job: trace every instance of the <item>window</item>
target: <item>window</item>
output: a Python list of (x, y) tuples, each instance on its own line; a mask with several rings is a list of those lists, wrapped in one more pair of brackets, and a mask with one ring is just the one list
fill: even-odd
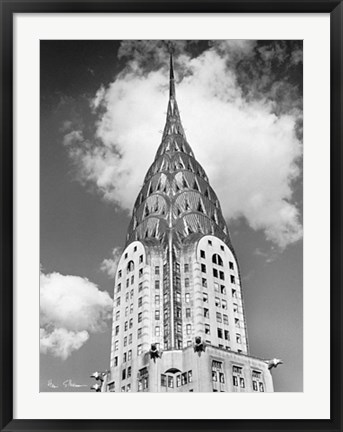
[(221, 323), (222, 321), (222, 317), (221, 313), (217, 312), (216, 313), (216, 318), (217, 322)]
[(237, 303), (233, 303), (233, 310), (234, 312), (238, 312), (238, 307)]
[(116, 306), (119, 307), (120, 305), (120, 297), (118, 297), (116, 301)]
[(176, 324), (177, 328), (176, 329), (177, 333), (182, 333), (182, 327), (181, 323), (178, 323)]
[(161, 386), (166, 387), (167, 385), (167, 381), (166, 376), (165, 374), (161, 374)]
[(240, 377), (240, 386), (241, 388), (245, 388), (245, 385), (244, 378)]
[(261, 372), (260, 372), (253, 370), (252, 373), (252, 377), (254, 378), (261, 379)]
[(122, 372), (122, 380), (125, 380), (126, 378), (126, 369), (123, 369)]
[(210, 240), (208, 240), (208, 245), (212, 246), (212, 241)]
[(133, 312), (133, 304), (130, 304), (130, 314), (134, 313)]
[(213, 276), (216, 278), (218, 278), (218, 270), (217, 269), (213, 269)]
[(212, 263), (222, 266), (223, 266), (223, 262), (221, 256), (217, 254), (213, 254), (212, 259)]
[(138, 300), (138, 307), (141, 307), (142, 305), (142, 297), (139, 297)]
[(227, 309), (227, 301), (223, 299), (222, 302), (222, 309), (228, 310)]
[(143, 284), (144, 283), (140, 282), (138, 288), (138, 292), (141, 292), (143, 288)]
[(188, 382), (191, 383), (192, 381), (192, 371), (190, 371), (192, 370), (188, 371)]
[(223, 330), (221, 328), (217, 328), (217, 334), (218, 338), (221, 338), (222, 340), (223, 336)]
[(118, 350), (119, 345), (119, 341), (117, 341), (119, 340), (115, 341), (114, 346), (114, 351)]
[(237, 291), (234, 289), (232, 289), (232, 296), (233, 298), (237, 298)]
[(216, 307), (220, 307), (220, 299), (217, 297), (215, 297), (215, 305)]
[(143, 263), (143, 255), (140, 255), (139, 259), (139, 263)]
[(226, 289), (224, 285), (222, 285), (221, 284), (220, 289), (221, 294), (226, 294)]
[(141, 338), (142, 336), (142, 328), (139, 328), (137, 332), (137, 338)]
[(167, 376), (168, 380), (168, 386), (169, 388), (173, 388), (174, 386), (173, 377), (171, 376)]
[(181, 383), (182, 385), (186, 385), (188, 383), (188, 379), (187, 372), (183, 373), (182, 372), (181, 379)]
[(191, 294), (187, 293), (185, 295), (185, 302), (188, 303), (190, 302), (190, 295)]
[(160, 320), (160, 311), (159, 310), (155, 310), (155, 320)]
[(235, 281), (235, 276), (231, 275), (230, 274), (230, 279), (231, 283), (233, 283), (234, 285)]
[(126, 287), (129, 287), (129, 279), (127, 279), (126, 282)]
[(229, 335), (229, 331), (228, 330), (224, 330), (224, 339), (229, 341), (230, 339)]
[(125, 254), (124, 258), (127, 259), (128, 255), (128, 253), (125, 253)]
[(139, 344), (137, 347), (137, 354), (138, 356), (142, 354), (142, 344)]
[(123, 355), (123, 362), (126, 362), (127, 358), (127, 354), (125, 352)]
[(138, 251), (137, 250), (137, 246), (134, 247), (134, 252)]
[(184, 264), (184, 272), (187, 273), (189, 272), (189, 264)]
[(127, 331), (128, 329), (128, 321), (125, 321), (124, 327), (124, 331)]
[(159, 290), (160, 286), (160, 281), (159, 280), (155, 280), (155, 289), (158, 290)]
[(264, 387), (262, 382), (259, 383), (259, 388), (260, 392), (264, 392)]
[(179, 387), (181, 386), (181, 375), (177, 375), (176, 378), (176, 386)]
[(133, 324), (133, 318), (130, 318), (129, 323), (129, 328), (132, 328)]
[(234, 263), (230, 261), (229, 262), (229, 266), (230, 270), (234, 270)]
[(209, 318), (209, 309), (205, 308), (204, 308), (203, 312), (204, 310), (204, 316), (205, 318)]
[(117, 286), (117, 292), (118, 294), (121, 290), (121, 284), (120, 282)]
[(187, 324), (186, 327), (186, 331), (187, 335), (191, 334), (191, 324)]
[(125, 296), (125, 301), (128, 302), (129, 298), (129, 293), (127, 292)]
[(177, 318), (181, 318), (182, 316), (181, 312), (181, 308), (179, 307), (177, 307), (176, 310), (176, 316)]
[(205, 324), (205, 334), (208, 335), (210, 334), (210, 325), (209, 324)]
[(129, 334), (129, 344), (133, 343), (132, 342), (132, 334)]
[(201, 258), (205, 259), (206, 255), (204, 250), (200, 250), (200, 254)]
[(139, 277), (140, 279), (143, 275), (143, 269), (141, 269), (143, 268), (139, 269)]
[(202, 286), (206, 288), (207, 288), (207, 279), (206, 278), (202, 278)]
[(122, 270), (119, 270), (118, 274), (118, 278), (121, 278), (122, 276)]
[(132, 275), (131, 278), (131, 286), (134, 282), (134, 275)]
[(233, 378), (233, 384), (234, 386), (238, 386), (238, 380), (237, 376), (234, 375)]
[(157, 308), (160, 304), (160, 296), (159, 295), (155, 295), (155, 306), (157, 306)]
[(181, 302), (181, 293), (177, 291), (176, 294), (176, 300), (177, 302)]
[(241, 335), (240, 334), (236, 334), (236, 342), (239, 344), (241, 344)]
[(213, 360), (212, 363), (212, 381), (215, 382), (225, 383), (225, 381), (223, 369), (222, 362), (215, 360)]
[(225, 280), (225, 276), (223, 271), (221, 271), (219, 272), (220, 278), (221, 280)]
[(124, 337), (123, 346), (126, 347), (127, 343), (127, 337), (126, 336)]
[(189, 278), (186, 278), (185, 281), (185, 287), (188, 288), (189, 286)]
[(160, 274), (160, 270), (159, 266), (155, 266), (155, 275), (159, 275)]
[(155, 336), (158, 337), (160, 336), (160, 327), (159, 326), (155, 326)]
[(223, 323), (227, 325), (229, 324), (228, 320), (228, 316), (225, 314), (223, 314)]
[(120, 311), (117, 311), (115, 316), (117, 317), (115, 318), (117, 322), (119, 320), (120, 316)]
[[(129, 350), (128, 353), (128, 361), (130, 361), (132, 357), (132, 350)], [(131, 366), (130, 369), (131, 371)]]
[(235, 318), (234, 321), (235, 321), (235, 325), (236, 327), (240, 327), (240, 323), (238, 318)]
[(128, 316), (129, 310), (129, 309), (127, 306), (125, 309), (125, 316)]
[(208, 294), (207, 293), (203, 293), (203, 301), (204, 303), (208, 303)]
[(253, 389), (254, 391), (258, 391), (258, 388), (257, 383), (254, 379), (252, 383), (253, 383)]
[(206, 265), (205, 264), (201, 264), (201, 271), (204, 273), (206, 273)]
[(138, 315), (138, 323), (142, 322), (142, 312), (139, 312)]
[(219, 292), (219, 284), (216, 282), (214, 282), (214, 286), (215, 292)]
[(186, 318), (190, 318), (191, 316), (191, 309), (190, 308), (186, 308)]

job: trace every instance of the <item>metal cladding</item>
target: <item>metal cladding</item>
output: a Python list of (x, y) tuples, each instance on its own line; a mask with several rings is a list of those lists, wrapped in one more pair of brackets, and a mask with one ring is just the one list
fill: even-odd
[(232, 249), (229, 233), (220, 206), (218, 198), (210, 185), (205, 171), (195, 158), (192, 150), (188, 142), (183, 128), (175, 95), (175, 87), (172, 54), (170, 60), (170, 88), (167, 115), (161, 143), (158, 149), (154, 160), (145, 177), (143, 186), (136, 200), (127, 236), (127, 245), (136, 240), (150, 243), (159, 244), (166, 248), (172, 234), (174, 246), (180, 246), (184, 243), (208, 234), (213, 235), (221, 239)]

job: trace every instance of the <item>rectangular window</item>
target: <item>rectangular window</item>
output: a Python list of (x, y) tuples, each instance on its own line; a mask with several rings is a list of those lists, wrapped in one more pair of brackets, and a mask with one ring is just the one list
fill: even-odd
[(133, 304), (131, 304), (130, 307), (130, 314), (134, 313), (133, 312)]
[(226, 289), (224, 285), (222, 285), (221, 284), (220, 289), (221, 294), (226, 294)]
[(132, 328), (133, 324), (133, 320), (134, 319), (130, 318), (129, 323), (129, 328)]
[(137, 246), (134, 247), (134, 252), (138, 251), (137, 250)]
[(139, 277), (140, 279), (143, 275), (143, 269), (141, 269), (143, 268), (139, 269)]
[(114, 366), (117, 367), (118, 365), (118, 357), (117, 355), (114, 359)]
[(223, 315), (223, 323), (227, 325), (229, 324), (228, 320), (228, 316), (224, 314)]
[(131, 367), (130, 365), (127, 369), (127, 378), (130, 378), (131, 376)]
[(236, 327), (240, 327), (240, 323), (238, 318), (233, 319), (235, 320), (235, 325)]
[(138, 323), (142, 322), (142, 312), (139, 312), (138, 315)]
[(127, 279), (126, 282), (126, 287), (129, 287), (129, 279)]
[(188, 379), (187, 372), (183, 373), (182, 372), (181, 379), (181, 383), (182, 385), (186, 385), (188, 383)]
[(119, 307), (120, 305), (120, 297), (118, 297), (116, 301), (116, 306)]
[(216, 307), (220, 307), (220, 299), (217, 297), (215, 297), (215, 305)]
[(185, 281), (185, 287), (188, 288), (189, 286), (189, 278), (186, 278)]
[(167, 385), (167, 381), (166, 376), (165, 374), (161, 374), (161, 386), (166, 387)]
[(229, 341), (230, 339), (229, 335), (229, 331), (228, 330), (224, 330), (224, 339)]
[(203, 292), (203, 301), (204, 303), (208, 303), (208, 294)]
[(129, 298), (129, 293), (127, 292), (125, 296), (125, 301), (128, 302)]
[(139, 328), (137, 332), (137, 338), (141, 338), (142, 336), (142, 328)]
[(236, 342), (239, 344), (241, 344), (241, 335), (240, 334), (236, 334)]
[(235, 281), (235, 276), (231, 275), (230, 274), (230, 279), (231, 283), (233, 283), (234, 285)]
[(217, 334), (218, 338), (221, 338), (222, 340), (223, 336), (223, 330), (221, 328), (217, 328)]
[(234, 375), (233, 378), (233, 384), (234, 386), (238, 386), (238, 380), (237, 376)]
[(237, 291), (234, 289), (232, 289), (232, 296), (233, 298), (237, 298)]
[(155, 306), (157, 306), (157, 308), (160, 304), (160, 296), (159, 295), (155, 295)]
[(126, 378), (126, 369), (123, 369), (122, 372), (122, 380), (125, 380)]
[(159, 275), (160, 274), (160, 270), (159, 266), (155, 266), (155, 275)]
[(190, 308), (186, 308), (186, 318), (190, 318), (191, 316), (191, 309)]
[(119, 270), (118, 274), (118, 278), (121, 278), (122, 274), (122, 270)]
[(128, 353), (128, 361), (130, 361), (132, 357), (132, 350), (129, 350)]
[(185, 302), (188, 303), (190, 302), (190, 295), (191, 294), (187, 293), (185, 295)]
[(140, 255), (139, 259), (139, 263), (143, 263), (143, 255)]
[(187, 273), (189, 272), (189, 264), (184, 264), (184, 272)]
[(226, 300), (222, 300), (222, 309), (227, 310), (227, 301)]
[(133, 343), (132, 342), (132, 334), (129, 334), (129, 344)]
[(138, 286), (138, 292), (141, 292), (143, 288), (143, 284), (141, 281)]
[(142, 354), (142, 344), (139, 344), (137, 347), (137, 354), (138, 356)]
[(173, 388), (174, 386), (173, 377), (171, 376), (167, 376), (168, 380), (168, 386), (169, 388)]
[(160, 311), (159, 310), (155, 310), (155, 320), (160, 320)]
[(121, 284), (120, 282), (117, 286), (117, 292), (118, 294), (121, 290)]
[(240, 377), (240, 386), (241, 388), (245, 388), (245, 385), (244, 378)]
[(155, 336), (158, 337), (160, 336), (160, 327), (159, 326), (155, 326)]
[(127, 345), (127, 337), (126, 336), (124, 337), (123, 346), (126, 347)]
[(124, 258), (127, 259), (128, 255), (128, 253), (125, 253), (125, 254)]
[(263, 383), (260, 382), (259, 384), (259, 388), (260, 392), (264, 392), (264, 388)]
[(212, 246), (212, 241), (210, 240), (208, 240), (208, 245)]
[(238, 307), (237, 303), (233, 303), (233, 310), (234, 312), (238, 312)]
[(120, 311), (117, 311), (116, 314), (116, 321), (118, 321), (120, 317)]
[(158, 290), (159, 290), (160, 286), (160, 281), (159, 280), (155, 280), (155, 289)]
[(124, 327), (124, 331), (127, 331), (128, 329), (128, 321), (125, 321)]
[(142, 305), (142, 297), (139, 297), (138, 300), (138, 307), (141, 307)]
[(182, 308), (178, 307), (176, 309), (176, 316), (177, 318), (181, 318), (182, 316), (181, 309)]
[(205, 260), (206, 255), (204, 250), (200, 250), (200, 254), (201, 258), (204, 258)]
[(176, 294), (176, 300), (177, 302), (181, 302), (181, 293), (177, 291)]
[(201, 271), (204, 273), (206, 273), (206, 265), (205, 264), (201, 264)]
[(134, 282), (134, 277), (132, 274), (131, 279), (131, 286)]
[(234, 263), (230, 261), (229, 262), (229, 266), (230, 270), (234, 270)]
[(258, 391), (258, 388), (257, 383), (254, 379), (252, 383), (253, 383), (253, 389), (254, 391)]
[(224, 246), (222, 245), (220, 245), (220, 248), (223, 252), (224, 250)]
[(221, 280), (225, 280), (225, 276), (223, 271), (220, 271), (219, 274)]
[(218, 278), (218, 270), (217, 269), (213, 269), (213, 276), (216, 278)]
[(125, 352), (123, 355), (123, 362), (126, 362), (127, 358), (127, 354)]
[(192, 370), (188, 371), (188, 382), (191, 383), (192, 381), (192, 371), (190, 371)]
[(132, 289), (131, 288), (130, 295), (130, 299), (132, 299), (134, 294), (134, 290)]
[(215, 292), (219, 292), (219, 284), (216, 282), (214, 282), (214, 286)]
[(222, 323), (222, 317), (221, 313), (217, 312), (216, 313), (216, 318), (217, 322)]
[(207, 288), (207, 279), (206, 278), (202, 278), (202, 286), (206, 288)]
[(181, 323), (177, 323), (176, 327), (178, 327), (176, 329), (177, 333), (182, 333), (182, 327)]
[(204, 313), (204, 317), (206, 318), (209, 318), (209, 309), (205, 308), (203, 309)]
[(186, 327), (186, 331), (187, 335), (191, 334), (191, 324), (187, 324)]
[(176, 378), (176, 386), (179, 387), (181, 386), (181, 375), (177, 375)]
[(205, 325), (205, 334), (208, 335), (210, 334), (210, 325), (206, 324)]
[(118, 350), (119, 345), (119, 341), (117, 341), (119, 340), (115, 341), (114, 346), (114, 351)]

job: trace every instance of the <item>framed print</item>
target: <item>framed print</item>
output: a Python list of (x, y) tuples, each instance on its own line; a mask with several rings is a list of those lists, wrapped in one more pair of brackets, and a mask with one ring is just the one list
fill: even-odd
[(121, 2), (1, 2), (2, 38), (1, 263), (1, 430), (64, 430), (179, 429), (286, 430), (299, 429), (341, 430), (341, 328), (340, 324), (341, 202), (342, 2)]

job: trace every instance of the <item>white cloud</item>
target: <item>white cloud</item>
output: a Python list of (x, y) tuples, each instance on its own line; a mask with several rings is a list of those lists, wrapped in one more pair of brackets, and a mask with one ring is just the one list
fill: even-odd
[(101, 264), (101, 270), (108, 274), (111, 278), (114, 278), (121, 255), (123, 249), (119, 247), (115, 247), (112, 252), (112, 257), (107, 259), (104, 259)]
[[(302, 146), (295, 132), (300, 113), (298, 109), (291, 109), (287, 99), (284, 109), (276, 110), (272, 92), (259, 94), (258, 98), (246, 99), (239, 84), (235, 68), (230, 66), (229, 60), (252, 56), (254, 44), (236, 40), (236, 43), (216, 44), (196, 58), (191, 58), (186, 54), (178, 55), (176, 70), (183, 70), (184, 78), (177, 85), (177, 97), (186, 134), (196, 156), (208, 175), (212, 186), (217, 193), (225, 216), (228, 220), (243, 217), (254, 230), (264, 230), (267, 239), (283, 248), (302, 237), (302, 228), (299, 222), (299, 212), (292, 200), (292, 183), (299, 175), (298, 161), (302, 154)], [(66, 136), (69, 146), (69, 154), (78, 165), (80, 178), (95, 185), (104, 198), (127, 210), (131, 210), (147, 170), (152, 162), (161, 139), (157, 132), (163, 130), (168, 93), (167, 68), (145, 73), (135, 59), (106, 89), (100, 88), (92, 104), (93, 110), (100, 106), (95, 141), (86, 140), (80, 145), (81, 137), (78, 130)], [(270, 63), (270, 55), (281, 56), (280, 50), (262, 51)], [(278, 96), (280, 102), (281, 89)]]
[(41, 273), (40, 282), (40, 348), (42, 353), (49, 353), (60, 358), (65, 359), (74, 351), (79, 349), (88, 339), (91, 333), (95, 333), (103, 331), (106, 327), (106, 320), (111, 317), (112, 305), (112, 301), (108, 293), (98, 289), (98, 287), (87, 279), (76, 276), (64, 275), (57, 273), (45, 274)]

